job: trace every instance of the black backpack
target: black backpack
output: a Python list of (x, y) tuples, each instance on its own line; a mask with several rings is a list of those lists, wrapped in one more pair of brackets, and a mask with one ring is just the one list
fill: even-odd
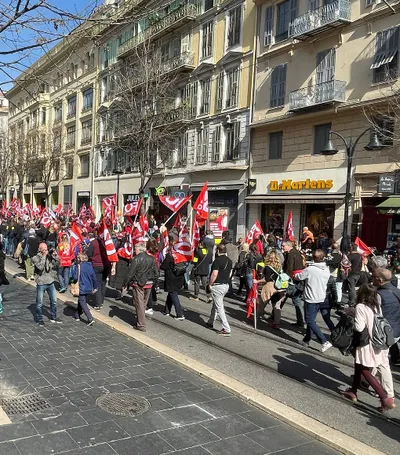
[(354, 345), (354, 327), (355, 321), (354, 317), (343, 313), (338, 323), (332, 331), (331, 336), (331, 341), (333, 346), (339, 349), (342, 354), (346, 356), (350, 355), (353, 349)]
[(172, 270), (175, 276), (178, 277), (184, 276), (186, 272), (187, 268), (187, 264), (185, 262), (175, 263)]

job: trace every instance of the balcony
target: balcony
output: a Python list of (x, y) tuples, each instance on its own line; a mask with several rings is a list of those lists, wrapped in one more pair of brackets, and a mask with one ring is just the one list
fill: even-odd
[(168, 73), (168, 72), (180, 70), (185, 71), (191, 71), (195, 68), (194, 61), (194, 56), (193, 52), (184, 52), (177, 56), (167, 60), (162, 64), (161, 69), (162, 73)]
[(83, 137), (81, 140), (81, 146), (87, 145), (91, 143), (91, 137)]
[(292, 22), (289, 25), (289, 37), (300, 39), (304, 39), (310, 36), (312, 36), (331, 28), (337, 27), (345, 23), (350, 22), (350, 0), (336, 0), (336, 1), (306, 13), (298, 17)]
[(174, 108), (160, 113), (155, 116), (155, 127), (159, 127), (178, 122), (187, 121), (191, 121), (192, 117), (189, 109), (185, 107), (181, 107), (177, 108)]
[(118, 57), (122, 57), (123, 55), (128, 53), (147, 40), (155, 38), (162, 33), (172, 31), (195, 19), (197, 14), (197, 9), (195, 4), (186, 4), (167, 15), (137, 35), (133, 37), (120, 46), (118, 50)]
[(69, 140), (69, 141), (67, 140), (66, 144), (66, 148), (67, 150), (75, 148), (75, 140)]
[(330, 81), (306, 87), (290, 92), (289, 97), (289, 111), (295, 111), (300, 110), (335, 102), (344, 102), (345, 98), (346, 82), (335, 80)]

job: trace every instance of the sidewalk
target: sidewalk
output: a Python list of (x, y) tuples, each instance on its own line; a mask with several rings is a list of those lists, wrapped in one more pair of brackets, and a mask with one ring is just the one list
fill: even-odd
[[(33, 323), (34, 299), (34, 287), (12, 278), (10, 286), (3, 288), (6, 320), (0, 321), (0, 395), (3, 407), (7, 411), (12, 424), (0, 427), (0, 453), (10, 455), (41, 455), (54, 454), (83, 455), (157, 455), (165, 453), (187, 455), (231, 455), (247, 453), (254, 455), (279, 452), (283, 455), (297, 454), (333, 455), (338, 453), (267, 414), (258, 410), (204, 379), (188, 371), (145, 347), (97, 322), (92, 327), (73, 321), (70, 308), (59, 305), (59, 310), (64, 312), (62, 325), (47, 323), (43, 329)], [(115, 416), (99, 408), (96, 399), (110, 393), (127, 393), (146, 398), (152, 406), (147, 412), (135, 417)], [(32, 409), (25, 409), (29, 401)], [(15, 400), (23, 396), (25, 400)]]

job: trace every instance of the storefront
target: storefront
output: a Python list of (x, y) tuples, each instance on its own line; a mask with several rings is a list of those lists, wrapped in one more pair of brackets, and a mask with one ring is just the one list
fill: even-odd
[(90, 207), (90, 191), (78, 191), (77, 194), (77, 212), (78, 214), (80, 210), (83, 205), (84, 203), (86, 207)]
[(325, 170), (287, 172), (283, 174), (272, 173), (258, 176), (246, 199), (248, 214), (248, 229), (258, 218), (265, 233), (273, 233), (277, 235), (284, 235), (286, 223), (290, 212), (292, 212), (296, 240), (300, 238), (302, 227), (307, 226), (313, 233), (316, 239), (321, 233), (326, 233), (329, 238), (336, 239), (342, 236), (344, 207), (345, 185), (345, 172), (341, 169), (327, 169)]

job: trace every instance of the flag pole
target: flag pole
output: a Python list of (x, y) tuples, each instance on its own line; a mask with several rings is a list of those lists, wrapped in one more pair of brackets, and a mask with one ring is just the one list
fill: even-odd
[(161, 224), (164, 226), (179, 212), (177, 211), (178, 212), (173, 212), (169, 218), (163, 223)]

